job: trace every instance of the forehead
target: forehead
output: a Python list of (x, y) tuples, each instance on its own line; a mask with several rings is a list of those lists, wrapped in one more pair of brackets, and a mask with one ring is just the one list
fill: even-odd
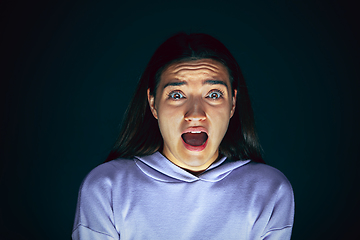
[(161, 75), (161, 81), (165, 81), (169, 79), (190, 80), (187, 78), (202, 78), (217, 79), (222, 80), (229, 81), (229, 75), (227, 67), (221, 63), (215, 60), (211, 59), (200, 59), (198, 60), (184, 61), (178, 62), (171, 64), (166, 68), (164, 70)]

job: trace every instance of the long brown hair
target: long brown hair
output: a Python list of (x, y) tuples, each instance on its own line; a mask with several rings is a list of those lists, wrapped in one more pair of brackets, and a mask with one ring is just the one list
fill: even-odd
[(249, 96), (245, 81), (240, 68), (235, 59), (230, 52), (220, 41), (209, 35), (201, 33), (185, 34), (187, 33), (178, 33), (165, 41), (154, 53), (141, 77), (133, 97), (125, 113), (120, 134), (112, 150), (105, 161), (109, 161), (118, 158), (131, 158), (134, 156), (143, 156), (152, 154), (162, 148), (163, 140), (156, 120), (151, 113), (147, 98), (147, 89), (150, 88), (150, 94), (156, 97), (155, 95), (162, 71), (169, 65), (182, 60), (205, 59), (213, 59), (219, 61), (228, 68), (232, 90), (237, 89), (237, 95), (235, 112), (229, 123), (228, 129), (219, 147), (220, 153), (232, 159), (250, 159), (256, 162), (264, 162), (261, 155), (261, 149), (255, 129), (255, 125), (253, 113)]

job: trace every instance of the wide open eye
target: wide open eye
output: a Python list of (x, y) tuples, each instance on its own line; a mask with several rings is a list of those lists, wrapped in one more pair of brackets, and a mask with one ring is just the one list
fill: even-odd
[(215, 100), (223, 97), (223, 92), (220, 90), (213, 90), (207, 95), (207, 99), (208, 98)]
[(181, 99), (186, 97), (180, 92), (178, 91), (173, 91), (169, 93), (168, 96), (170, 98), (174, 100), (176, 100)]

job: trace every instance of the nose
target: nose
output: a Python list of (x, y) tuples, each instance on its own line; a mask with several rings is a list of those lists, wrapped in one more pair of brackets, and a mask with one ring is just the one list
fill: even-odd
[(201, 100), (195, 99), (194, 100), (188, 103), (188, 108), (184, 118), (187, 121), (204, 121), (206, 118), (206, 114), (202, 105)]

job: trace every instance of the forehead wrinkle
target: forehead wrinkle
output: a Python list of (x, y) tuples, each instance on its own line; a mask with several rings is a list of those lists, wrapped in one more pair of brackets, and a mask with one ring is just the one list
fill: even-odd
[(210, 65), (206, 64), (199, 64), (197, 65), (191, 65), (179, 66), (175, 67), (172, 73), (176, 74), (182, 71), (195, 70), (206, 70), (216, 73), (218, 73), (220, 69), (215, 66)]
[(162, 88), (180, 86), (187, 86), (189, 80), (198, 78), (202, 79), (201, 83), (204, 87), (204, 85), (222, 85), (227, 88), (229, 87), (228, 79), (231, 83), (229, 73), (227, 67), (221, 63), (210, 59), (206, 59), (204, 60), (179, 62), (172, 64), (165, 69), (162, 73), (161, 78), (166, 82)]

